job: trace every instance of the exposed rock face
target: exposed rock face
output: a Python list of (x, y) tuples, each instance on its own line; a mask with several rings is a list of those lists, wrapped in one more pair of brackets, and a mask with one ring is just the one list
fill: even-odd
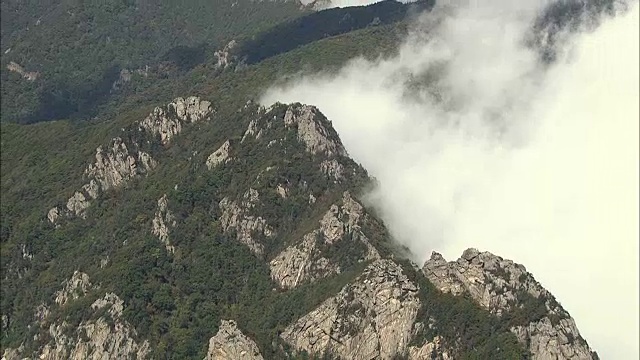
[(209, 346), (205, 360), (262, 360), (263, 358), (255, 342), (246, 336), (238, 329), (235, 321), (231, 320), (222, 320), (217, 334), (210, 339)]
[(22, 345), (16, 349), (8, 348), (4, 349), (3, 355), (2, 356), (2, 360), (20, 360), (25, 358), (22, 356), (21, 355), (24, 350), (24, 346)]
[(281, 288), (293, 288), (304, 282), (311, 281), (341, 272), (341, 268), (336, 264), (332, 264), (330, 260), (324, 257), (318, 246), (323, 243), (330, 245), (340, 241), (361, 241), (365, 246), (367, 251), (362, 260), (372, 260), (381, 258), (376, 249), (371, 245), (366, 237), (361, 231), (361, 220), (363, 216), (363, 207), (351, 197), (350, 193), (344, 192), (341, 205), (332, 205), (319, 222), (320, 227), (305, 235), (302, 241), (287, 248), (273, 259), (270, 263), (271, 276), (275, 282), (279, 284)]
[(320, 170), (325, 174), (332, 178), (336, 181), (341, 181), (344, 177), (344, 166), (335, 159), (330, 160), (324, 160), (320, 165)]
[(199, 97), (192, 96), (187, 98), (177, 98), (165, 107), (157, 107), (143, 120), (139, 123), (140, 128), (152, 134), (160, 136), (160, 140), (163, 145), (169, 143), (171, 139), (182, 131), (183, 124), (188, 123), (193, 123), (207, 118), (211, 113), (211, 103), (200, 99)]
[(89, 277), (86, 273), (75, 271), (70, 279), (62, 283), (62, 289), (56, 292), (55, 297), (55, 303), (59, 305), (65, 305), (68, 301), (73, 300), (85, 295), (92, 287)]
[(278, 184), (276, 188), (276, 192), (284, 199), (288, 197), (289, 190), (287, 186), (282, 184)]
[[(466, 291), (482, 306), (493, 313), (498, 314), (510, 309), (516, 304), (517, 299), (516, 290), (522, 290), (536, 297), (549, 294), (528, 274), (523, 266), (501, 258), (487, 252), (481, 253), (474, 249), (467, 249), (458, 261), (449, 263), (439, 254), (434, 252), (429, 260), (424, 264), (423, 271), (428, 278), (443, 292), (450, 292), (455, 295), (459, 295)], [(502, 292), (507, 287), (509, 291)]]
[(23, 67), (17, 63), (16, 63), (12, 61), (7, 65), (7, 69), (10, 71), (15, 72), (19, 74), (24, 78), (29, 81), (33, 81), (37, 79), (40, 74), (37, 72), (29, 72), (25, 71)]
[(409, 347), (408, 358), (410, 360), (421, 360), (425, 359), (440, 360), (450, 360), (454, 359), (450, 356), (448, 351), (443, 349), (442, 343), (442, 339), (440, 336), (436, 336), (435, 338), (430, 341), (426, 341), (425, 344), (419, 347), (413, 346)]
[(316, 107), (307, 105), (292, 105), (287, 110), (284, 117), (284, 122), (287, 127), (297, 127), (298, 135), (298, 139), (305, 144), (307, 151), (313, 154), (317, 154), (321, 153), (328, 156), (342, 155), (346, 156), (346, 151), (341, 143), (334, 140), (338, 137), (328, 129), (334, 130), (331, 126), (330, 121), (322, 116)]
[(130, 151), (125, 143), (119, 136), (111, 140), (110, 146), (105, 149), (101, 146), (96, 149), (95, 163), (89, 165), (85, 171), (85, 175), (90, 179), (89, 183), (85, 185), (87, 193), (97, 196), (97, 190), (89, 190), (98, 188), (104, 191), (113, 188), (117, 188), (130, 180), (135, 176), (146, 173), (153, 169), (158, 164), (147, 153), (140, 151)]
[(55, 208), (50, 209), (47, 215), (48, 221), (55, 224), (60, 215), (60, 212), (58, 208), (57, 207), (53, 207)]
[(529, 349), (533, 355), (532, 359), (546, 360), (547, 359), (570, 359), (575, 360), (594, 359), (593, 353), (585, 341), (580, 337), (579, 332), (572, 318), (566, 318), (559, 320), (559, 323), (554, 325), (549, 317), (544, 317), (542, 320), (528, 324), (528, 326), (518, 326), (510, 329), (518, 338), (521, 343), (525, 344), (529, 343)]
[(255, 189), (250, 189), (243, 195), (243, 199), (239, 205), (236, 201), (232, 201), (225, 197), (220, 201), (219, 206), (222, 211), (220, 219), (223, 231), (228, 232), (235, 229), (237, 240), (248, 246), (256, 255), (262, 255), (265, 247), (257, 241), (254, 237), (256, 233), (268, 237), (275, 236), (274, 231), (267, 223), (265, 219), (259, 216), (249, 215), (249, 210), (253, 208), (259, 200), (259, 194)]
[(580, 335), (573, 320), (547, 290), (543, 288), (523, 266), (487, 252), (480, 252), (475, 249), (467, 249), (457, 261), (448, 262), (439, 254), (434, 252), (423, 268), (424, 273), (432, 283), (442, 291), (458, 295), (467, 291), (477, 303), (491, 312), (500, 316), (520, 307), (527, 296), (537, 299), (544, 304), (545, 313), (538, 319), (522, 326), (514, 326), (511, 330), (524, 345), (528, 344), (534, 359), (592, 359), (593, 355), (587, 343)]
[(215, 151), (207, 158), (206, 163), (207, 168), (210, 170), (214, 168), (223, 163), (227, 163), (227, 162), (231, 161), (230, 155), (231, 147), (229, 140), (227, 140)]
[(340, 269), (338, 265), (329, 263), (330, 261), (318, 253), (316, 242), (320, 232), (316, 230), (304, 236), (303, 241), (286, 249), (270, 262), (271, 277), (282, 288), (293, 288), (305, 281), (312, 281), (333, 274), (339, 273)]
[(159, 238), (160, 241), (164, 244), (167, 251), (173, 253), (175, 249), (170, 243), (169, 238), (169, 227), (175, 227), (176, 223), (174, 216), (168, 208), (168, 204), (167, 195), (165, 194), (157, 201), (157, 209), (154, 218), (152, 222), (152, 233)]
[(139, 359), (146, 358), (149, 351), (149, 345), (146, 341), (139, 345), (135, 340), (136, 332), (130, 325), (121, 319), (123, 308), (123, 303), (118, 296), (112, 293), (108, 293), (102, 298), (95, 301), (91, 306), (92, 311), (97, 311), (109, 305), (107, 313), (110, 320), (101, 317), (96, 320), (84, 321), (76, 328), (72, 330), (75, 336), (67, 336), (69, 325), (65, 322), (52, 324), (49, 329), (49, 334), (53, 340), (46, 344), (39, 355), (40, 359), (54, 360), (61, 359), (120, 359), (133, 357)]
[(242, 140), (241, 138), (241, 143), (245, 141), (249, 136), (253, 136), (254, 138), (259, 139), (260, 138), (262, 133), (260, 129), (258, 129), (258, 122), (255, 120), (251, 120), (249, 124), (247, 129), (243, 135)]
[(342, 359), (391, 359), (406, 352), (412, 333), (412, 327), (420, 305), (417, 295), (418, 288), (404, 275), (400, 266), (390, 260), (378, 260), (366, 268), (362, 275), (341, 290), (339, 294), (327, 300), (314, 310), (286, 328), (281, 337), (296, 349), (305, 350), (311, 354), (320, 355), (328, 351)]
[(226, 68), (231, 65), (233, 56), (232, 58), (231, 52), (235, 47), (237, 43), (235, 40), (231, 40), (223, 49), (215, 51), (214, 54), (217, 60), (215, 67), (218, 68)]
[[(75, 192), (73, 196), (67, 201), (66, 208), (72, 213), (77, 216), (84, 218), (86, 217), (85, 210), (90, 206), (90, 202), (86, 198), (83, 193), (79, 192)], [(49, 214), (53, 213), (58, 215), (59, 211), (56, 207), (52, 209), (50, 209)], [(54, 223), (58, 216), (54, 216)]]
[[(45, 325), (50, 315), (49, 307), (44, 304), (38, 306), (34, 314), (35, 322), (43, 331), (47, 331), (50, 339), (36, 354), (26, 354), (22, 346), (16, 349), (5, 349), (3, 359), (13, 359), (34, 358), (50, 360), (75, 359), (93, 359), (98, 360), (131, 358), (144, 359), (149, 351), (149, 344), (145, 341), (140, 344), (133, 339), (137, 336), (135, 329), (128, 323), (122, 319), (124, 306), (123, 302), (116, 294), (108, 293), (93, 302), (88, 313), (95, 316), (103, 309), (107, 310), (104, 314), (96, 319), (82, 321), (78, 326), (74, 327), (64, 321), (53, 320), (48, 327), (48, 332)], [(85, 295), (91, 290), (97, 288), (90, 283), (88, 274), (76, 271), (70, 279), (62, 283), (62, 288), (56, 292), (54, 302), (60, 306), (66, 305)], [(37, 334), (35, 339), (42, 338), (41, 334)]]
[[(110, 189), (121, 187), (134, 178), (148, 173), (156, 167), (157, 163), (150, 154), (142, 150), (135, 140), (114, 137), (106, 147), (100, 146), (96, 149), (95, 161), (87, 167), (84, 173), (87, 183), (68, 200), (66, 206), (66, 211), (57, 207), (48, 210), (47, 218), (51, 223), (56, 224), (61, 215), (86, 217), (86, 210), (91, 206), (91, 199), (97, 199), (100, 194)], [(177, 98), (165, 107), (157, 107), (144, 119), (136, 123), (134, 127), (128, 132), (139, 132), (151, 134), (158, 137), (161, 144), (167, 144), (173, 137), (181, 132), (184, 125), (205, 119), (209, 119), (212, 112), (211, 103), (200, 99), (199, 97), (192, 96), (187, 98)]]

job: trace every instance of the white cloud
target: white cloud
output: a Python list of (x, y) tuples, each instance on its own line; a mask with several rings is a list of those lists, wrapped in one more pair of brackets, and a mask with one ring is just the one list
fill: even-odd
[[(604, 359), (638, 359), (638, 210), (639, 116), (638, 3), (625, 14), (604, 22), (595, 32), (573, 36), (570, 56), (544, 71), (532, 50), (522, 47), (521, 37), (538, 11), (537, 6), (514, 6), (514, 2), (495, 1), (455, 10), (454, 14), (438, 18), (438, 10), (424, 18), (395, 57), (374, 62), (354, 60), (337, 74), (301, 77), (285, 87), (270, 89), (262, 103), (298, 101), (316, 105), (332, 120), (350, 154), (377, 178), (381, 185), (368, 199), (379, 208), (393, 235), (413, 251), (416, 261), (423, 262), (433, 249), (454, 260), (469, 246), (489, 251), (524, 264), (557, 298), (574, 317), (582, 334)], [(430, 74), (435, 85), (411, 87), (408, 79)], [(421, 30), (439, 24), (427, 37)]]

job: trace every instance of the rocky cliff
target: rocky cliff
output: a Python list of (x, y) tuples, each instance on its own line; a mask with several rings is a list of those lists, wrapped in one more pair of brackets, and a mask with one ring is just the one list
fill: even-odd
[(366, 268), (361, 275), (350, 284), (346, 286), (335, 296), (327, 300), (314, 310), (301, 318), (285, 329), (281, 336), (296, 349), (319, 355), (330, 353), (342, 359), (390, 359), (405, 353), (411, 339), (412, 329), (420, 304), (417, 294), (419, 288), (405, 276), (401, 267), (390, 260), (377, 260)]
[[(457, 295), (468, 293), (479, 305), (500, 317), (509, 317), (522, 316), (509, 328), (518, 338), (520, 342), (528, 347), (533, 359), (593, 359), (594, 355), (586, 342), (580, 335), (574, 321), (549, 292), (541, 286), (523, 266), (487, 252), (480, 252), (475, 249), (467, 249), (458, 260), (448, 262), (439, 254), (434, 252), (431, 257), (424, 265), (422, 271), (439, 290)], [(523, 308), (533, 315), (523, 316)]]

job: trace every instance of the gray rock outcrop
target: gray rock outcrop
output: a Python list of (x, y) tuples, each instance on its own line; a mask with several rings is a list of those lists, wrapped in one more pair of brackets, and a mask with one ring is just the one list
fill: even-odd
[(335, 181), (341, 181), (344, 177), (344, 166), (335, 159), (325, 160), (321, 162), (320, 167), (321, 172), (327, 175)]
[[(122, 186), (137, 177), (149, 173), (157, 166), (157, 161), (148, 153), (141, 149), (140, 144), (128, 137), (114, 137), (107, 146), (99, 146), (96, 150), (95, 161), (87, 166), (83, 174), (87, 182), (69, 198), (66, 204), (66, 210), (59, 207), (51, 208), (46, 215), (51, 224), (56, 224), (61, 216), (86, 218), (86, 212), (91, 204), (91, 200), (97, 199), (101, 193)], [(161, 144), (166, 145), (174, 137), (181, 132), (184, 125), (208, 119), (213, 112), (210, 102), (202, 100), (198, 97), (192, 96), (187, 98), (177, 98), (164, 107), (157, 107), (144, 119), (136, 123), (134, 127), (127, 131), (132, 132), (138, 131), (158, 137)]]
[(235, 231), (237, 240), (247, 246), (257, 255), (262, 255), (265, 247), (255, 237), (257, 233), (267, 237), (271, 237), (275, 235), (274, 230), (269, 226), (264, 218), (250, 214), (250, 210), (255, 207), (259, 199), (259, 193), (253, 189), (249, 189), (243, 196), (241, 202), (233, 201), (226, 197), (220, 201), (219, 206), (222, 211), (220, 218), (220, 222), (225, 233), (229, 233), (231, 230)]
[(76, 270), (70, 279), (63, 282), (62, 285), (62, 289), (56, 292), (54, 302), (59, 305), (63, 305), (72, 300), (78, 299), (79, 297), (83, 296), (93, 287), (87, 274)]
[(232, 50), (236, 47), (237, 43), (234, 39), (229, 42), (223, 48), (214, 52), (214, 55), (216, 59), (216, 63), (215, 67), (224, 69), (231, 65), (234, 58), (231, 54)]
[(362, 260), (368, 261), (381, 258), (378, 253), (361, 230), (361, 221), (364, 216), (363, 207), (350, 196), (349, 192), (344, 192), (340, 205), (333, 204), (319, 222), (319, 228), (312, 231), (304, 236), (302, 241), (288, 247), (270, 261), (270, 271), (272, 279), (282, 288), (286, 289), (295, 287), (302, 283), (316, 280), (333, 274), (340, 273), (341, 269), (338, 265), (333, 263), (323, 255), (319, 248), (320, 244), (331, 245), (339, 241), (361, 241), (367, 249)]
[(497, 316), (519, 309), (527, 298), (534, 299), (541, 304), (543, 313), (535, 319), (524, 325), (516, 325), (510, 329), (531, 352), (534, 360), (552, 359), (563, 360), (592, 359), (593, 355), (587, 343), (580, 335), (573, 320), (547, 290), (543, 288), (523, 266), (487, 252), (480, 252), (475, 249), (467, 249), (457, 261), (448, 262), (439, 254), (434, 252), (429, 260), (425, 262), (422, 271), (433, 284), (442, 291), (458, 295), (467, 292), (481, 306)]
[(406, 352), (412, 333), (412, 327), (420, 306), (420, 302), (417, 295), (418, 289), (403, 273), (402, 268), (391, 260), (377, 260), (366, 268), (362, 274), (352, 283), (346, 286), (335, 296), (323, 302), (320, 306), (285, 329), (281, 337), (296, 349), (304, 350), (313, 355), (321, 355), (327, 351), (341, 359), (391, 359)]
[(408, 360), (422, 360), (426, 359), (435, 360), (454, 360), (451, 356), (449, 351), (445, 350), (442, 343), (442, 337), (436, 336), (430, 341), (426, 341), (421, 347), (413, 346), (409, 347), (408, 356)]
[(209, 341), (209, 346), (205, 360), (262, 360), (263, 358), (256, 343), (245, 335), (239, 330), (235, 321), (231, 320), (222, 320), (218, 332)]
[(209, 155), (206, 161), (206, 165), (209, 170), (213, 169), (221, 164), (231, 161), (230, 155), (231, 149), (230, 140), (226, 140), (216, 151)]
[[(104, 296), (94, 301), (86, 312), (93, 315), (93, 319), (81, 321), (79, 325), (73, 327), (67, 322), (49, 318), (51, 313), (48, 306), (44, 304), (38, 306), (34, 314), (35, 323), (43, 332), (47, 332), (48, 341), (33, 354), (26, 353), (22, 346), (16, 349), (4, 349), (3, 359), (16, 359), (35, 358), (49, 360), (73, 359), (78, 360), (90, 359), (97, 360), (132, 358), (145, 359), (150, 350), (147, 340), (140, 343), (135, 340), (137, 336), (135, 329), (122, 318), (124, 307), (123, 301), (114, 293), (106, 293)], [(71, 278), (62, 283), (62, 288), (55, 293), (54, 303), (58, 306), (64, 306), (98, 288), (92, 285), (87, 274), (75, 270)], [(36, 334), (34, 340), (43, 338), (42, 334)]]
[(169, 227), (175, 227), (176, 223), (175, 219), (172, 213), (168, 208), (168, 201), (167, 196), (165, 193), (157, 202), (157, 209), (153, 220), (152, 221), (152, 232), (165, 246), (168, 252), (172, 253), (176, 250), (169, 240)]
[(205, 101), (196, 96), (192, 96), (187, 98), (176, 98), (165, 107), (157, 107), (143, 120), (139, 124), (140, 128), (149, 133), (160, 136), (160, 143), (164, 145), (170, 142), (173, 137), (181, 132), (184, 124), (194, 123), (208, 118), (212, 111), (211, 104), (209, 101)]
[(101, 146), (96, 149), (95, 162), (89, 165), (85, 171), (85, 176), (90, 180), (83, 188), (94, 200), (98, 194), (98, 189), (105, 191), (110, 189), (119, 187), (133, 178), (138, 175), (147, 173), (157, 165), (156, 161), (152, 159), (150, 155), (142, 151), (130, 150), (120, 136), (111, 140), (110, 146), (105, 149)]
[[(91, 309), (96, 312), (108, 306), (107, 315), (108, 319), (104, 316), (95, 320), (83, 321), (77, 328), (69, 329), (69, 325), (65, 322), (50, 324), (49, 333), (52, 340), (40, 351), (38, 358), (47, 360), (70, 359), (78, 360), (83, 359), (91, 359), (96, 360), (132, 358), (145, 359), (149, 351), (149, 345), (146, 341), (139, 343), (135, 341), (136, 333), (132, 326), (122, 319), (123, 303), (118, 296), (112, 293), (108, 293), (102, 298), (97, 300), (91, 305)], [(68, 335), (70, 330), (73, 335)]]

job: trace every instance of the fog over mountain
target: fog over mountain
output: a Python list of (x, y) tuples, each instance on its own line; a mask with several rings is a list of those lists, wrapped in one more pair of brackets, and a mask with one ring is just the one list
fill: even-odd
[(397, 240), (407, 245), (421, 264), (434, 249), (452, 260), (470, 245), (524, 263), (573, 315), (585, 338), (606, 359), (638, 359), (638, 122), (639, 116), (638, 3), (618, 4), (617, 16), (604, 18), (594, 31), (586, 16), (583, 31), (567, 33), (557, 61), (551, 65), (541, 63), (538, 49), (526, 46), (532, 23), (543, 7), (541, 3), (518, 3), (496, 0), (485, 3), (467, 2), (465, 6), (440, 5), (431, 13), (423, 15), (396, 56), (372, 62), (359, 59), (348, 64), (337, 74), (304, 75), (284, 87), (272, 88), (262, 98), (263, 103), (298, 101), (316, 105), (333, 121), (350, 154), (378, 179), (379, 185), (369, 196), (369, 201), (378, 208)]

